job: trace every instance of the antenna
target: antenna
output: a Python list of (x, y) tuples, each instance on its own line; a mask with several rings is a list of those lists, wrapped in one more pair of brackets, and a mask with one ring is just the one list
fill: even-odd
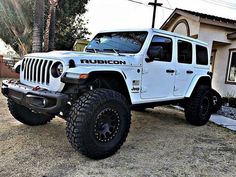
[(157, 0), (154, 0), (154, 4), (153, 2), (149, 2), (148, 5), (150, 5), (154, 7), (153, 14), (152, 24), (152, 28), (156, 27), (155, 26), (156, 10), (157, 5), (158, 6), (162, 6), (164, 4), (160, 3), (157, 3)]

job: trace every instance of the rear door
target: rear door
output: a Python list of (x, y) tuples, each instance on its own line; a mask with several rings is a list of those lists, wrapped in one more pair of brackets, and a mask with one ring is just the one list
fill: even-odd
[(193, 55), (194, 48), (193, 44), (189, 41), (181, 39), (177, 39), (176, 41), (177, 49), (177, 60), (176, 67), (174, 93), (175, 96), (184, 96), (187, 91), (194, 76), (194, 69), (193, 65), (194, 57), (194, 53)]

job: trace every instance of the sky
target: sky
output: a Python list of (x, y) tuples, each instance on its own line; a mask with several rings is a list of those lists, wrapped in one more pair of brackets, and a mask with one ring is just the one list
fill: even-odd
[[(149, 1), (154, 2), (154, 0), (135, 0), (145, 4), (145, 5), (134, 3), (127, 0), (90, 0), (87, 6), (88, 11), (85, 15), (85, 19), (87, 19), (88, 23), (87, 27), (92, 34), (90, 38), (100, 31), (105, 30), (117, 29), (138, 28), (147, 28), (151, 27), (152, 21), (153, 8), (147, 5)], [(172, 8), (170, 9), (180, 8), (194, 11), (208, 14), (236, 20), (236, 0), (158, 0), (158, 2), (163, 3), (163, 7)], [(157, 8), (156, 21), (155, 28), (159, 28), (169, 16), (173, 11), (168, 9), (162, 8)]]

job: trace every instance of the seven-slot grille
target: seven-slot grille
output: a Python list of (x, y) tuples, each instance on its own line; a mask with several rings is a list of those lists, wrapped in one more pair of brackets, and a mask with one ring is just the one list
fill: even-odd
[(31, 82), (42, 84), (49, 84), (51, 75), (50, 73), (53, 62), (52, 60), (43, 59), (29, 58), (25, 58), (23, 59), (22, 68), (23, 76), (24, 80)]

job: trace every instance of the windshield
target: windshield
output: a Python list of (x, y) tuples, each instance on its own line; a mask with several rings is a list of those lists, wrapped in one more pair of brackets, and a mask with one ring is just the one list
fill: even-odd
[(88, 45), (86, 49), (87, 52), (92, 52), (96, 53), (97, 52), (104, 52), (123, 53), (138, 53), (141, 49), (146, 38), (148, 34), (148, 32), (109, 32), (107, 33), (101, 33), (97, 34), (94, 38)]

